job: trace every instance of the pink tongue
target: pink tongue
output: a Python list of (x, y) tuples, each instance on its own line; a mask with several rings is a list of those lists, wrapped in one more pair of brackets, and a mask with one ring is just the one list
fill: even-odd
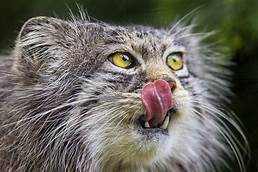
[(169, 85), (166, 81), (160, 79), (153, 82), (148, 83), (144, 86), (142, 90), (141, 97), (143, 104), (146, 110), (146, 115), (148, 123), (150, 121), (152, 125), (156, 126), (164, 121), (166, 115), (169, 110), (173, 107), (173, 103), (171, 89)]

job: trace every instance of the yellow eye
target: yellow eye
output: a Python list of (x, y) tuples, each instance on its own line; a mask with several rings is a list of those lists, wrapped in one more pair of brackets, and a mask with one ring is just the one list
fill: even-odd
[(133, 63), (133, 58), (129, 55), (131, 54), (119, 52), (117, 53), (115, 53), (111, 55), (110, 60), (113, 64), (119, 67), (127, 69), (128, 68), (132, 67)]
[(167, 64), (171, 69), (177, 71), (175, 70), (179, 70), (183, 68), (184, 63), (183, 58), (183, 54), (180, 52), (174, 52), (176, 53), (171, 53), (167, 58)]

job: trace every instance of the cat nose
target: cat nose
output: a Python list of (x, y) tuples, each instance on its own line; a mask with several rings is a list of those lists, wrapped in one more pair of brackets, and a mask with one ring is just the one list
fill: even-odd
[(160, 79), (164, 80), (169, 84), (172, 91), (175, 90), (176, 86), (176, 82), (173, 78), (169, 77), (163, 77)]
[(153, 82), (156, 80), (161, 79), (165, 81), (169, 84), (170, 87), (172, 92), (176, 89), (177, 85), (175, 80), (172, 78), (166, 75), (164, 77), (164, 75), (160, 77), (158, 77), (154, 79), (147, 78), (145, 81), (146, 82), (144, 83)]

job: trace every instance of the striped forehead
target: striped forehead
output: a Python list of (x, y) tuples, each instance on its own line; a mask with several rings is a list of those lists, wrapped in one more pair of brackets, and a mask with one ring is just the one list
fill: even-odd
[(159, 59), (163, 57), (165, 52), (172, 49), (174, 51), (179, 44), (179, 42), (175, 40), (175, 37), (170, 33), (165, 30), (159, 30), (147, 27), (143, 27), (139, 26), (139, 27), (126, 28), (122, 28), (116, 29), (115, 35), (117, 36), (112, 37), (112, 43), (115, 39), (116, 45), (117, 46), (121, 46), (126, 51), (133, 52), (132, 55), (134, 55), (142, 60), (146, 62), (150, 60)]
[(143, 38), (135, 37), (134, 38), (129, 40), (129, 43), (133, 50), (134, 51), (138, 54), (140, 55), (140, 56), (145, 62), (149, 60), (150, 59), (161, 58), (166, 50), (170, 44), (168, 40), (166, 38), (162, 37), (158, 37), (151, 35), (146, 35)]

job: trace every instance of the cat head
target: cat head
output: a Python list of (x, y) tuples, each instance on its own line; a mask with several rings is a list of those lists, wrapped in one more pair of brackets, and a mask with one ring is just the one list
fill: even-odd
[[(35, 17), (25, 23), (18, 37), (14, 53), (16, 60), (13, 69), (16, 75), (20, 94), (16, 101), (16, 107), (22, 108), (21, 118), (28, 122), (22, 126), (23, 131), (27, 131), (27, 137), (22, 137), (28, 147), (35, 150), (37, 157), (44, 157), (49, 169), (60, 168), (69, 169), (114, 171), (120, 169), (135, 171), (147, 170), (160, 171), (180, 170), (191, 171), (203, 171), (207, 169), (216, 169), (216, 162), (223, 162), (221, 156), (222, 151), (230, 156), (231, 151), (227, 147), (226, 138), (231, 135), (221, 120), (227, 116), (218, 109), (229, 93), (228, 82), (225, 78), (230, 72), (222, 67), (225, 63), (220, 56), (219, 52), (213, 51), (208, 45), (201, 43), (209, 34), (192, 32), (194, 25), (184, 26), (179, 22), (166, 29), (160, 29), (144, 26), (119, 26), (85, 20), (75, 20), (65, 21), (60, 19), (47, 17)], [(37, 144), (31, 142), (37, 140)], [(237, 152), (237, 158), (241, 158)], [(235, 145), (233, 149), (238, 149)]]

